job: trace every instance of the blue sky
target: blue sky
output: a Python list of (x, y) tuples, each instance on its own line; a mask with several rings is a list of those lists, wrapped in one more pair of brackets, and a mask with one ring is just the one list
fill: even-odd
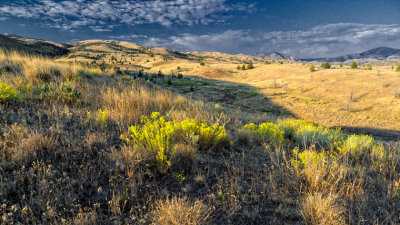
[(13, 33), (18, 35), (62, 42), (68, 42), (91, 39), (107, 39), (128, 41), (149, 46), (162, 46), (184, 51), (217, 51), (235, 54), (255, 54), (259, 52), (279, 52), (297, 56), (303, 58), (333, 56), (363, 51), (382, 46), (400, 48), (400, 0), (275, 0), (254, 1), (208, 0), (148, 0), (144, 1), (116, 0), (0, 0), (0, 33)]

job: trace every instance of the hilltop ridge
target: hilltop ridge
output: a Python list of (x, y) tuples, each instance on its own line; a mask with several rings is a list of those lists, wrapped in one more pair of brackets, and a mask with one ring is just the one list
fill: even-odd
[(335, 62), (345, 62), (351, 60), (362, 60), (366, 61), (387, 60), (396, 60), (400, 59), (400, 49), (397, 49), (385, 47), (380, 47), (372, 49), (360, 53), (346, 54), (348, 55), (334, 57), (314, 58), (301, 59), (303, 60), (301, 61), (314, 61)]

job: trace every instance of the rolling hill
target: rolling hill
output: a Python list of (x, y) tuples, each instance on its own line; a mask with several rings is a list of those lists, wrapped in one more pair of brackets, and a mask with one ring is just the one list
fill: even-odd
[(43, 40), (31, 38), (25, 38), (17, 35), (11, 34), (0, 35), (0, 44), (1, 48), (4, 48), (8, 50), (14, 50), (31, 54), (36, 54), (48, 56), (53, 57), (64, 55), (69, 52), (68, 48), (72, 46), (66, 44), (62, 44), (54, 42)]
[(358, 53), (349, 54), (342, 56), (334, 57), (318, 58), (314, 58), (302, 59), (302, 61), (308, 61), (339, 62), (345, 62), (351, 60), (393, 60), (400, 59), (400, 49), (397, 49), (385, 47), (378, 47), (380, 48), (375, 48), (364, 52)]
[[(400, 80), (395, 68), (400, 62), (391, 61), (389, 65), (360, 66), (354, 69), (347, 65), (332, 65), (330, 69), (315, 66), (315, 70), (310, 71), (310, 64), (281, 59), (273, 60), (243, 55), (232, 55), (215, 52), (181, 52), (166, 48), (151, 48), (127, 42), (93, 40), (64, 44), (14, 37), (1, 36), (4, 48), (36, 53), (36, 55), (0, 52), (0, 197), (3, 201), (0, 210), (2, 224), (169, 224), (174, 221), (179, 224), (371, 224), (377, 221), (399, 221), (400, 209), (400, 175)], [(41, 57), (47, 44), (51, 45), (46, 55), (56, 55), (53, 50), (69, 50), (57, 58)]]

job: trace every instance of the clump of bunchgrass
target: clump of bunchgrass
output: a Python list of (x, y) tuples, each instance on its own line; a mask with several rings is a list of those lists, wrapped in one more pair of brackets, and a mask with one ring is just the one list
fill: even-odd
[(202, 202), (197, 200), (192, 203), (187, 197), (179, 198), (175, 196), (175, 197), (164, 199), (166, 200), (161, 200), (157, 203), (153, 212), (153, 220), (156, 224), (165, 225), (172, 225), (189, 224), (198, 225), (207, 224), (212, 210), (206, 205)]
[(335, 202), (337, 198), (333, 195), (330, 194), (326, 195), (319, 193), (311, 194), (310, 192), (301, 203), (302, 208), (301, 212), (306, 224), (312, 225), (323, 224), (327, 224), (336, 225), (345, 224), (345, 220), (343, 218), (344, 209), (342, 208)]

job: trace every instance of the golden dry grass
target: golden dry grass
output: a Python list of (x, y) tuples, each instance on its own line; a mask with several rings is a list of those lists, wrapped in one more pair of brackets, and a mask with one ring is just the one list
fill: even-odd
[[(277, 60), (268, 60), (271, 64), (265, 65), (262, 60), (242, 55), (232, 55), (212, 52), (202, 53), (197, 52), (187, 53), (197, 57), (203, 57), (202, 62), (206, 63), (202, 67), (199, 62), (170, 56), (170, 60), (164, 61), (160, 54), (168, 54), (167, 49), (157, 48), (152, 48), (153, 57), (148, 54), (137, 54), (133, 56), (126, 55), (122, 50), (106, 49), (105, 61), (123, 69), (136, 70), (143, 66), (146, 72), (156, 72), (161, 71), (165, 74), (178, 73), (185, 75), (193, 75), (205, 78), (237, 83), (247, 84), (256, 88), (274, 104), (281, 106), (293, 112), (295, 116), (304, 119), (328, 126), (339, 126), (395, 130), (399, 131), (400, 123), (400, 98), (397, 97), (400, 90), (400, 80), (397, 72), (395, 72), (391, 65), (372, 65), (372, 71), (360, 65), (358, 69), (352, 69), (347, 65), (342, 66), (333, 65), (331, 69), (323, 69), (316, 65), (316, 72), (309, 72), (309, 64), (295, 63), (283, 60), (283, 64), (277, 63)], [(252, 60), (255, 68), (250, 70), (237, 70), (236, 66), (246, 64)], [(98, 45), (93, 45), (86, 48), (105, 48), (107, 41), (97, 41)], [(112, 55), (123, 61), (127, 59), (128, 61), (121, 64), (109, 61)], [(132, 44), (120, 42), (121, 46), (137, 49), (141, 47)], [(61, 58), (60, 61), (66, 61), (72, 59)]]
[(336, 198), (332, 195), (324, 196), (319, 193), (314, 194), (310, 194), (306, 196), (302, 203), (302, 208), (301, 212), (305, 220), (306, 224), (312, 225), (323, 224), (330, 225), (334, 225), (345, 224), (345, 220), (341, 217), (344, 211), (340, 206), (337, 206), (335, 202)]
[(215, 63), (203, 68), (195, 64), (186, 64), (185, 68), (190, 69), (183, 74), (195, 74), (203, 77), (238, 83), (244, 83), (260, 89), (260, 92), (274, 103), (290, 110), (298, 117), (328, 126), (339, 126), (366, 127), (380, 129), (399, 130), (400, 124), (400, 99), (395, 95), (400, 87), (399, 75), (389, 66), (373, 66), (373, 70), (359, 69), (350, 69), (347, 65), (343, 68), (321, 69), (315, 72), (310, 72), (307, 65), (297, 64), (254, 64), (256, 69), (241, 71), (234, 70), (236, 64), (224, 63)]
[(162, 225), (195, 225), (208, 224), (208, 220), (210, 216), (212, 210), (202, 202), (197, 200), (192, 203), (187, 197), (179, 198), (175, 196), (171, 198), (166, 198), (165, 200), (161, 200), (156, 204), (154, 212), (154, 220), (155, 224)]
[[(281, 145), (245, 141), (253, 134), (243, 133), (242, 126), (249, 122), (276, 122), (280, 111), (262, 111), (265, 106), (276, 104), (290, 109), (298, 116), (329, 125), (352, 124), (380, 129), (393, 129), (384, 120), (396, 125), (397, 118), (373, 117), (379, 110), (393, 109), (387, 114), (395, 115), (395, 107), (390, 105), (388, 87), (373, 84), (375, 70), (331, 69), (310, 73), (306, 64), (255, 64), (254, 70), (237, 71), (234, 62), (241, 63), (249, 58), (241, 55), (231, 60), (229, 55), (214, 53), (205, 60), (205, 65), (181, 59), (170, 60), (157, 66), (147, 60), (149, 56), (140, 58), (147, 66), (154, 65), (147, 71), (176, 70), (179, 65), (185, 75), (198, 75), (215, 79), (204, 85), (197, 78), (189, 77), (199, 83), (192, 92), (189, 85), (167, 86), (164, 76), (150, 81), (127, 74), (118, 74), (107, 71), (94, 74), (89, 71), (96, 68), (69, 65), (47, 59), (14, 54), (1, 57), (0, 66), (9, 65), (1, 75), (0, 79), (13, 86), (23, 95), (22, 100), (0, 104), (0, 175), (1, 223), (62, 224), (309, 224), (357, 224), (368, 223), (399, 224), (400, 204), (399, 146), (394, 142), (378, 144), (374, 148), (358, 148), (361, 157), (354, 157), (354, 152), (342, 149), (344, 140), (339, 140), (332, 149), (324, 149), (321, 143), (297, 146), (293, 136)], [(142, 116), (148, 116), (156, 110), (168, 120), (180, 121), (190, 118), (225, 127), (233, 142), (232, 148), (198, 152), (189, 139), (177, 144), (176, 153), (171, 159), (176, 167), (165, 173), (159, 173), (148, 161), (148, 151), (127, 144), (119, 138), (132, 125), (138, 125)], [(71, 102), (40, 98), (37, 90), (44, 85), (54, 85), (58, 91), (50, 97), (62, 94), (69, 96), (72, 92), (61, 88), (64, 83), (81, 94)], [(378, 89), (360, 98), (357, 93), (349, 111), (335, 90), (343, 91), (342, 83), (357, 90)], [(364, 115), (367, 111), (357, 111), (364, 104), (378, 104), (368, 111), (377, 122), (356, 123), (355, 117)], [(393, 85), (397, 82), (389, 67), (378, 67), (385, 79)], [(301, 164), (297, 153), (308, 153), (317, 157)], [(338, 79), (324, 88), (322, 79)], [(259, 93), (239, 82), (262, 88)], [(353, 72), (353, 76), (341, 77), (346, 71)], [(176, 83), (189, 81), (170, 78)], [(250, 105), (247, 111), (236, 108)], [(214, 99), (223, 99), (216, 102), (207, 102)], [(61, 74), (53, 71), (57, 67)], [(387, 96), (378, 101), (380, 95)], [(39, 72), (44, 71), (47, 78)]]

